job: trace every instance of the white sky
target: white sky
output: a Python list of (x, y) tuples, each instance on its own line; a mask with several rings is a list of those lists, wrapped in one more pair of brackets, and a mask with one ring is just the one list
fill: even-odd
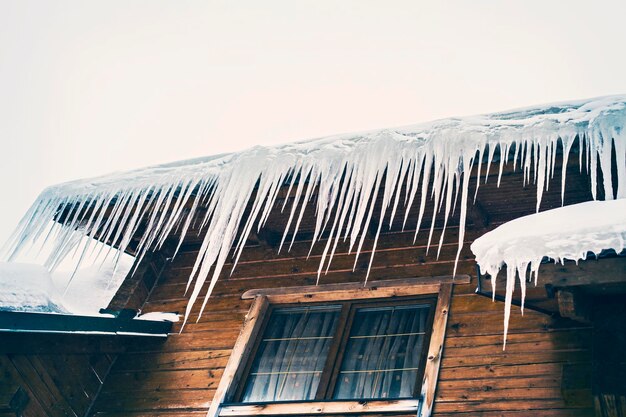
[(406, 1), (206, 1), (68, 1), (0, 0), (0, 181), (1, 193), (0, 243), (4, 241), (41, 189), (55, 183), (164, 162), (242, 149), (257, 144), (271, 144), (336, 133), (408, 124), (443, 117), (496, 111), (546, 102), (626, 92), (626, 2), (620, 1)]

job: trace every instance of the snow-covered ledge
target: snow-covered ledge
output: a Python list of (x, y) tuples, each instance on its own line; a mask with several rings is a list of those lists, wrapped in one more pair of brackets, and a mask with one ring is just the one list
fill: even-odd
[(626, 199), (607, 201), (592, 201), (563, 207), (518, 218), (502, 225), (474, 241), (471, 247), (482, 272), (490, 275), (494, 295), (496, 275), (505, 264), (507, 268), (505, 305), (504, 336), (506, 341), (512, 298), (516, 275), (519, 276), (523, 306), (525, 295), (525, 286), (527, 279), (534, 275), (536, 285), (541, 258), (548, 257), (562, 263), (567, 259), (575, 261), (585, 260), (589, 252), (597, 254), (604, 250), (612, 249), (619, 253), (624, 250), (626, 239)]
[(135, 311), (128, 317), (116, 314), (98, 313), (99, 308), (107, 305), (117, 286), (105, 291), (106, 282), (110, 280), (110, 274), (93, 268), (81, 271), (81, 280), (72, 292), (64, 294), (58, 286), (58, 279), (41, 265), (18, 263), (0, 263), (0, 339), (4, 333), (59, 333), (167, 337), (171, 330), (172, 323), (178, 321), (178, 314), (153, 312), (135, 317)]

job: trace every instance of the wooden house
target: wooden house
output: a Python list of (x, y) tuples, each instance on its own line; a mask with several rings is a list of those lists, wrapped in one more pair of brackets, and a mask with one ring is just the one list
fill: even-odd
[[(85, 234), (136, 256), (136, 268), (128, 275), (108, 307), (109, 311), (178, 312), (184, 317), (162, 338), (116, 331), (101, 335), (67, 332), (18, 332), (6, 325), (0, 335), (0, 416), (271, 416), (356, 415), (379, 416), (626, 416), (626, 260), (621, 246), (611, 245), (591, 258), (540, 263), (538, 285), (528, 282), (526, 273), (497, 275), (494, 293), (490, 277), (481, 272), (469, 245), (484, 234), (520, 217), (593, 200), (626, 198), (626, 96), (619, 96), (539, 107), (472, 118), (452, 119), (406, 128), (343, 136), (174, 164), (59, 186), (46, 190), (20, 224), (8, 254), (21, 250), (25, 242), (48, 232), (49, 220), (57, 222), (51, 236), (61, 254), (75, 233)], [(512, 305), (504, 349), (503, 320), (507, 297)], [(611, 233), (626, 240), (626, 224), (616, 224)], [(525, 301), (521, 298), (520, 283), (525, 284)]]

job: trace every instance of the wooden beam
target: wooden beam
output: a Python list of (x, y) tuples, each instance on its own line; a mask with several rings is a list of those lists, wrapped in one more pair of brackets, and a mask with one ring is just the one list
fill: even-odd
[(133, 336), (166, 338), (171, 331), (172, 322), (163, 321), (145, 320), (64, 314), (0, 311), (0, 332), (3, 338), (5, 333), (24, 333), (69, 334), (76, 335), (80, 334)]
[(293, 287), (270, 288), (264, 289), (254, 289), (247, 291), (242, 295), (241, 299), (253, 299), (258, 296), (266, 296), (272, 302), (297, 298), (308, 299), (315, 298), (317, 302), (326, 294), (333, 294), (333, 299), (340, 299), (344, 295), (357, 295), (357, 298), (374, 298), (369, 296), (358, 296), (370, 293), (377, 297), (394, 296), (393, 292), (402, 291), (404, 295), (416, 295), (426, 293), (438, 293), (436, 286), (443, 284), (468, 284), (471, 280), (470, 275), (457, 275), (456, 277), (446, 276), (425, 277), (389, 280), (371, 281), (364, 283), (330, 284)]
[(419, 400), (409, 399), (411, 400), (367, 401), (335, 401), (280, 403), (256, 405), (229, 405), (222, 407), (219, 416), (281, 415), (303, 415), (326, 414), (342, 414), (396, 412), (401, 412), (414, 413), (418, 410)]
[(559, 314), (563, 317), (582, 322), (589, 322), (590, 318), (589, 303), (588, 298), (581, 294), (577, 287), (573, 287), (566, 289), (561, 289), (557, 291), (557, 297), (559, 309)]
[(422, 385), (420, 409), (418, 412), (418, 417), (430, 417), (435, 399), (435, 394), (440, 365), (442, 356), (445, 337), (445, 333), (449, 310), (452, 297), (452, 284), (448, 283), (441, 285), (438, 297), (426, 363)]
[[(626, 283), (626, 257), (622, 256), (609, 258), (591, 259), (576, 263), (572, 261), (567, 261), (563, 264), (546, 263), (540, 266), (538, 281), (540, 285), (545, 285), (549, 284), (556, 288), (568, 287), (584, 285), (596, 285)], [(499, 274), (497, 280), (498, 284), (506, 281), (506, 274), (503, 269)]]

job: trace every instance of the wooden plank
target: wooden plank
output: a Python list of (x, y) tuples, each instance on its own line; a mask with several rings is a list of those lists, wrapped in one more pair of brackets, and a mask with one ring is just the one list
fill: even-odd
[[(437, 254), (438, 248), (433, 246), (426, 254), (426, 248), (418, 248), (412, 247), (402, 248), (376, 249), (373, 260), (373, 266), (386, 267), (403, 263), (410, 263), (420, 265), (424, 265), (442, 260), (451, 261), (455, 259), (458, 248), (458, 242), (443, 244), (438, 258)], [(295, 258), (277, 261), (259, 262), (238, 264), (224, 269), (232, 279), (243, 279), (257, 276), (262, 270), (271, 271), (273, 275), (287, 275), (295, 273), (306, 273), (317, 274), (322, 257), (313, 254), (309, 257)], [(354, 253), (348, 253), (341, 255), (335, 254), (330, 265), (330, 270), (344, 270), (348, 269), (367, 270), (371, 259), (371, 250), (370, 253), (360, 253), (358, 259)], [(460, 254), (460, 260), (475, 259), (469, 247), (470, 242), (466, 242)], [(188, 273), (192, 270), (187, 268), (179, 271)]]
[(453, 368), (445, 368), (441, 370), (440, 378), (448, 381), (456, 379), (487, 379), (507, 377), (532, 376), (551, 375), (556, 375), (560, 374), (563, 365), (558, 363), (548, 363), (538, 364), (532, 363), (521, 365), (498, 365), (476, 366)]
[[(535, 415), (536, 410), (567, 408), (562, 400), (541, 400), (533, 401), (519, 400), (483, 401), (470, 401), (466, 400), (457, 402), (445, 402), (437, 403), (435, 411), (437, 416), (441, 413), (458, 413), (463, 412), (472, 413), (471, 415), (475, 415), (474, 413), (484, 411), (499, 411), (502, 415), (506, 415), (510, 411), (519, 411), (524, 410), (528, 413), (525, 415)], [(590, 405), (585, 407), (577, 407), (580, 408), (589, 409)]]
[(560, 388), (561, 384), (561, 379), (560, 375), (548, 375), (528, 376), (520, 375), (514, 378), (469, 379), (446, 380), (440, 378), (438, 385), (438, 390), (464, 390), (469, 393), (475, 391), (487, 391), (516, 388), (544, 388), (548, 389), (555, 388)]
[(56, 384), (51, 381), (50, 377), (45, 369), (35, 368), (29, 359), (26, 355), (11, 355), (10, 360), (28, 384), (33, 392), (51, 416), (79, 416), (68, 403), (60, 392)]
[(9, 356), (11, 361), (34, 395), (42, 406), (50, 416), (56, 416), (75, 415), (70, 407), (62, 401), (62, 398), (57, 397), (50, 390), (37, 372), (32, 366), (28, 360), (24, 355)]
[(41, 359), (48, 373), (63, 396), (75, 411), (77, 415), (84, 415), (91, 403), (101, 385), (101, 381), (97, 377), (89, 365), (88, 360), (84, 355), (42, 355)]
[[(389, 290), (395, 287), (399, 288), (428, 286), (447, 283), (466, 284), (472, 280), (469, 275), (461, 275), (457, 276), (421, 277), (379, 281), (369, 281), (365, 283), (333, 284), (293, 287), (267, 288), (253, 289), (245, 292), (241, 297), (243, 299), (252, 299), (260, 295), (267, 296), (271, 303), (279, 296), (288, 295), (299, 295), (306, 298), (319, 294), (328, 293), (332, 293), (337, 295), (336, 299), (341, 299), (343, 292), (368, 291)], [(423, 294), (419, 288), (416, 288), (417, 294)]]
[(122, 337), (68, 334), (39, 334), (34, 338), (32, 334), (20, 333), (3, 333), (0, 345), (0, 354), (75, 354), (94, 353), (98, 354), (105, 353), (119, 353), (124, 350), (123, 341), (133, 339), (130, 337)]
[[(449, 275), (453, 272), (455, 264), (454, 259), (442, 259), (426, 263), (404, 259), (392, 264), (379, 265), (375, 262), (369, 270), (369, 280), (380, 280), (395, 279), (404, 277), (427, 276), (438, 276)], [(355, 281), (365, 283), (368, 270), (367, 263), (353, 269), (352, 265), (345, 268), (331, 268), (327, 273), (323, 273), (319, 278), (319, 284)], [(288, 278), (312, 278), (317, 281), (317, 272), (309, 271), (302, 272), (298, 271), (281, 274), (276, 273), (269, 266), (265, 268), (258, 268), (254, 275), (243, 277), (229, 276), (229, 271), (224, 270), (219, 279), (235, 281), (247, 281), (263, 279)], [(475, 274), (476, 263), (473, 259), (460, 259), (457, 264), (457, 274)], [(180, 276), (170, 278), (176, 282), (185, 282), (189, 277), (189, 272), (183, 272)]]
[(276, 415), (295, 415), (300, 416), (305, 415), (328, 414), (351, 414), (385, 412), (416, 412), (419, 404), (419, 400), (400, 400), (378, 401), (362, 401), (346, 401), (312, 402), (279, 403), (260, 405), (227, 405), (222, 407), (219, 413), (219, 417), (226, 416)]
[(468, 355), (459, 355), (448, 357), (448, 350), (442, 361), (442, 368), (449, 368), (471, 366), (506, 365), (517, 365), (535, 363), (577, 363), (590, 362), (591, 358), (591, 350), (585, 350), (553, 351), (552, 350), (531, 352), (526, 351), (514, 353), (509, 352), (508, 347), (506, 352), (502, 352), (501, 346), (494, 348), (494, 354)]
[(263, 296), (258, 296), (254, 301), (246, 318), (238, 338), (234, 346), (230, 357), (206, 417), (217, 417), (219, 414), (219, 409), (221, 404), (236, 387), (241, 376), (241, 364), (245, 362), (252, 348), (250, 341), (256, 338), (260, 329), (263, 316), (267, 310), (269, 305), (267, 298)]
[(465, 389), (439, 389), (435, 400), (439, 403), (446, 402), (475, 401), (500, 401), (504, 399), (509, 400), (526, 400), (530, 401), (543, 400), (556, 400), (562, 397), (560, 387), (547, 388), (543, 387), (541, 388), (512, 388), (484, 390), (474, 390), (470, 391)]
[(6, 355), (0, 355), (0, 372), (4, 373), (9, 376), (10, 380), (15, 382), (19, 386), (27, 393), (29, 400), (22, 412), (22, 417), (30, 417), (45, 416), (49, 414), (27, 382), (23, 378), (13, 364)]
[(207, 369), (223, 368), (225, 367), (232, 350), (205, 350), (174, 352), (140, 353), (135, 353), (124, 355), (118, 359), (112, 373), (127, 372), (131, 371), (170, 370)]
[(456, 412), (442, 413), (436, 410), (436, 417), (463, 417), (467, 416), (472, 417), (526, 417), (530, 416), (535, 417), (594, 417), (594, 409), (571, 409), (557, 408), (555, 409), (536, 409), (532, 410), (532, 414), (525, 410), (521, 411), (517, 410), (508, 410), (504, 413), (501, 411), (482, 411)]
[(170, 390), (164, 391), (156, 390), (123, 392), (115, 391), (105, 391), (100, 394), (97, 400), (94, 408), (101, 412), (129, 412), (145, 410), (149, 410), (160, 411), (164, 410), (207, 409), (215, 393), (215, 389), (192, 389), (190, 390)]
[(606, 258), (595, 260), (591, 259), (586, 261), (581, 261), (577, 263), (570, 261), (563, 264), (545, 264), (541, 265), (539, 273), (539, 281), (544, 285), (551, 284), (555, 287), (567, 287), (594, 284), (608, 284), (626, 282), (626, 257), (617, 257), (615, 258)]
[(126, 411), (118, 412), (117, 411), (111, 412), (96, 412), (92, 417), (160, 417), (158, 416), (167, 417), (206, 417), (206, 410), (173, 410), (161, 411), (149, 410), (145, 411), (130, 412)]
[[(448, 325), (448, 336), (454, 336), (503, 335), (503, 312), (486, 312), (484, 313), (460, 314), (451, 313)], [(543, 314), (527, 310), (523, 316), (518, 309), (512, 309), (509, 324), (509, 333), (516, 333), (535, 332), (540, 328), (547, 332), (559, 331), (563, 329), (590, 329), (589, 325), (584, 323), (576, 322), (557, 316), (553, 317)]]
[(436, 294), (439, 290), (441, 284), (425, 284), (425, 285), (410, 287), (391, 287), (374, 289), (370, 289), (363, 287), (356, 289), (337, 292), (328, 292), (324, 291), (302, 294), (289, 294), (271, 295), (266, 297), (274, 304), (288, 304), (317, 302), (332, 301), (350, 299), (372, 299), (398, 297), (428, 294)]
[[(512, 334), (507, 337), (507, 353), (540, 350), (562, 350), (591, 349), (592, 334), (591, 329), (569, 329), (565, 328), (557, 332), (544, 332), (539, 329), (535, 332), (523, 333), (516, 333)], [(451, 352), (455, 352), (462, 355), (466, 352), (470, 355), (487, 354), (492, 354), (494, 348), (498, 348), (500, 353), (502, 353), (502, 334), (484, 336), (480, 335), (468, 336), (447, 336), (445, 344), (446, 356), (451, 356)], [(509, 350), (519, 345), (521, 349), (515, 351)], [(531, 344), (538, 347), (530, 350)]]
[[(277, 248), (262, 246), (246, 245), (236, 265), (258, 264), (269, 262), (278, 262), (291, 261), (295, 259), (304, 260), (315, 260), (314, 264), (319, 264), (322, 250), (329, 240), (324, 236), (313, 245), (313, 251), (309, 254), (313, 241), (304, 239), (296, 240), (290, 250), (279, 253)], [(408, 249), (414, 250), (413, 254), (425, 255), (428, 241), (428, 233), (419, 233), (415, 241), (415, 231), (407, 228), (403, 231), (399, 230), (383, 231), (379, 236), (376, 253), (381, 253), (389, 249), (397, 250)], [(170, 265), (173, 270), (182, 269), (190, 269), (198, 254), (200, 245), (183, 245)], [(456, 252), (459, 236), (459, 227), (454, 225), (447, 225), (445, 232), (444, 245), (453, 245)], [(349, 242), (339, 241), (333, 259), (337, 256), (349, 255), (354, 257), (354, 252), (349, 252)], [(485, 232), (475, 230), (470, 227), (466, 231), (465, 238), (466, 246)], [(442, 228), (435, 228), (432, 241), (437, 243), (442, 231)], [(360, 254), (368, 260), (371, 253), (371, 247), (364, 247)], [(228, 270), (232, 269), (233, 265), (232, 261), (234, 253), (233, 250), (224, 266)]]
[[(111, 374), (107, 380), (107, 392), (121, 392), (134, 391), (138, 392), (175, 390), (204, 389), (215, 389), (223, 374), (223, 369), (202, 369), (198, 370), (182, 370), (129, 372), (115, 373)], [(129, 381), (132, 381), (131, 387), (127, 386)]]
[[(155, 353), (164, 352), (177, 352), (197, 350), (228, 350), (232, 349), (240, 332), (241, 331), (227, 330), (222, 331), (217, 328), (214, 332), (208, 331), (197, 334), (184, 332), (184, 333), (171, 335), (167, 340), (160, 343), (157, 340), (135, 341), (127, 345), (127, 352), (132, 353), (146, 353), (151, 352)], [(219, 327), (218, 323), (215, 327)]]

